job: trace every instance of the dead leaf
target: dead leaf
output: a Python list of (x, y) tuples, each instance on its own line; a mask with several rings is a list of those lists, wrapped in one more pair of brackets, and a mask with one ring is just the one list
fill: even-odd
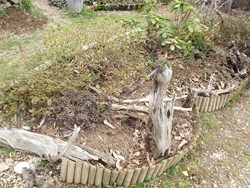
[(179, 149), (183, 147), (187, 142), (186, 140), (182, 140), (180, 144), (178, 145), (177, 149)]
[(125, 159), (121, 154), (120, 156), (118, 151), (117, 153), (114, 151), (112, 151), (112, 154), (115, 159), (121, 160), (125, 160)]
[(116, 168), (119, 170), (123, 169), (122, 168), (121, 164), (121, 160), (117, 160), (116, 163)]
[(105, 119), (104, 122), (104, 124), (108, 126), (113, 129), (114, 129), (116, 128)]

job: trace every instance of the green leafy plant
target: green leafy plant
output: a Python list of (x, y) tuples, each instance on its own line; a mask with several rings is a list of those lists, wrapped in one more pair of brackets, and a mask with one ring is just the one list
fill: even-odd
[(30, 10), (32, 5), (31, 0), (22, 0), (22, 5), (25, 10), (28, 11)]
[(151, 46), (166, 47), (171, 51), (177, 51), (182, 52), (185, 57), (189, 56), (190, 54), (201, 53), (202, 48), (206, 45), (205, 37), (206, 35), (206, 28), (203, 28), (200, 23), (200, 20), (192, 15), (197, 10), (191, 5), (183, 0), (175, 0), (171, 7), (172, 12), (174, 15), (174, 20), (154, 12), (152, 8), (147, 12), (143, 21), (128, 21), (124, 22), (126, 26), (138, 29), (140, 30), (140, 38), (147, 41)]

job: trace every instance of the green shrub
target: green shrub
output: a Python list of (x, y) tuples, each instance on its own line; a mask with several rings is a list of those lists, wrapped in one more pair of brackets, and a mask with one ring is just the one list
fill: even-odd
[(151, 46), (160, 47), (168, 47), (168, 50), (173, 51), (178, 51), (182, 52), (184, 56), (188, 56), (195, 53), (200, 53), (206, 44), (205, 38), (206, 34), (206, 29), (202, 29), (199, 19), (192, 15), (196, 10), (193, 6), (183, 0), (176, 0), (172, 2), (171, 10), (174, 15), (175, 19), (171, 19), (157, 13), (153, 12), (153, 8), (149, 9), (145, 16), (145, 20), (141, 21), (136, 21), (132, 20), (125, 21), (125, 25), (135, 28), (140, 30), (140, 38), (147, 41)]
[(30, 10), (32, 5), (31, 0), (22, 0), (22, 5), (25, 10), (28, 11)]

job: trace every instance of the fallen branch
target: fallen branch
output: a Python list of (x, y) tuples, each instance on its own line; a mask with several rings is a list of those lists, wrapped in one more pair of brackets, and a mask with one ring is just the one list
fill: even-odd
[[(144, 106), (130, 105), (126, 105), (112, 104), (111, 106), (112, 110), (118, 111), (119, 110), (129, 110), (141, 112), (146, 113), (148, 113), (148, 108)], [(192, 111), (192, 108), (186, 108), (175, 106), (174, 105), (173, 109), (179, 111)]]
[(222, 90), (218, 90), (214, 91), (203, 89), (192, 88), (192, 91), (196, 92), (198, 96), (203, 96), (207, 97), (212, 95), (216, 96), (221, 94), (228, 93), (235, 90), (236, 88), (236, 87), (234, 84), (232, 87)]
[(63, 155), (67, 152), (69, 148), (73, 143), (76, 139), (79, 132), (81, 130), (79, 126), (78, 128), (75, 124), (73, 133), (71, 137), (66, 145), (62, 150), (57, 156), (53, 157), (49, 155), (50, 161), (52, 163), (53, 163), (62, 158)]
[(111, 164), (115, 164), (115, 159), (111, 156), (107, 154), (101, 153), (90, 148), (86, 149), (81, 149), (83, 148), (72, 144), (74, 140), (78, 130), (77, 129), (74, 135), (73, 135), (68, 143), (59, 139), (57, 139), (44, 135), (27, 131), (22, 129), (10, 128), (11, 129), (4, 128), (0, 128), (0, 145), (5, 146), (10, 146), (15, 149), (25, 151), (39, 155), (41, 157), (46, 159), (46, 160), (55, 162), (55, 159), (57, 159), (62, 155), (67, 158), (74, 159), (85, 160), (85, 161), (89, 160), (93, 160), (97, 161), (100, 160), (106, 163)]
[(128, 110), (137, 111), (145, 113), (148, 113), (148, 108), (143, 106), (132, 105), (128, 106), (130, 105), (122, 105), (116, 104), (112, 104), (111, 106), (112, 110), (117, 110), (115, 111), (122, 110)]
[[(122, 103), (136, 103), (149, 102), (149, 95), (148, 97), (137, 99), (127, 99), (119, 102)], [(188, 96), (186, 95), (184, 95), (180, 97), (176, 97), (176, 100), (183, 99), (184, 99)], [(163, 100), (165, 101), (163, 102), (167, 102), (171, 101), (171, 99), (167, 97), (166, 96)]]

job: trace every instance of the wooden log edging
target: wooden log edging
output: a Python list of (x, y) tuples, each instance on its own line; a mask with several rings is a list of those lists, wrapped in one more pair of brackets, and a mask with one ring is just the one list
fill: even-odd
[(61, 181), (69, 183), (73, 183), (77, 184), (80, 183), (86, 185), (90, 185), (101, 186), (105, 187), (108, 185), (112, 185), (114, 184), (120, 186), (128, 187), (128, 186), (143, 182), (153, 177), (162, 175), (162, 173), (172, 166), (175, 165), (189, 153), (196, 145), (201, 131), (198, 122), (194, 127), (194, 135), (188, 146), (182, 150), (181, 150), (175, 155), (168, 158), (164, 158), (154, 165), (145, 166), (138, 168), (133, 169), (117, 170), (115, 169), (111, 170), (107, 168), (93, 165), (85, 161), (74, 161), (70, 159), (63, 157), (62, 159), (60, 177)]
[(196, 108), (198, 112), (211, 112), (219, 110), (225, 107), (225, 106), (228, 102), (232, 100), (232, 98), (244, 88), (248, 82), (248, 79), (244, 79), (246, 80), (243, 80), (238, 88), (234, 91), (227, 93), (220, 94), (216, 96), (205, 97), (201, 96), (197, 96), (195, 102)]

